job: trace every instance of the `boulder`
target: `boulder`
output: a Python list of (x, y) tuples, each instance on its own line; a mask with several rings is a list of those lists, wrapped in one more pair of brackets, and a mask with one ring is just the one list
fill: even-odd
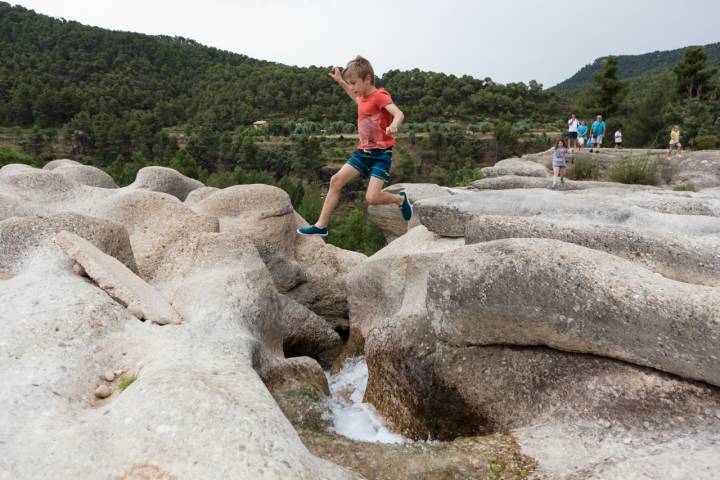
[(36, 251), (42, 246), (52, 249), (60, 253), (55, 244), (55, 235), (61, 231), (66, 230), (87, 240), (104, 253), (115, 258), (133, 272), (137, 271), (133, 253), (127, 231), (122, 225), (102, 219), (70, 213), (61, 213), (44, 216), (31, 216), (10, 218), (0, 222), (0, 271), (11, 272), (19, 272), (27, 261), (31, 260)]
[[(547, 478), (562, 478), (599, 468), (621, 473), (617, 478), (632, 478), (645, 467), (634, 455), (662, 454), (665, 464), (692, 468), (693, 462), (677, 451), (676, 438), (687, 438), (690, 451), (698, 451), (701, 464), (719, 465), (707, 447), (720, 439), (720, 389), (614, 358), (623, 349), (640, 351), (644, 344), (656, 363), (685, 357), (687, 369), (711, 371), (715, 367), (699, 367), (704, 359), (691, 359), (702, 336), (708, 339), (699, 357), (712, 357), (717, 349), (716, 319), (712, 321), (718, 289), (680, 284), (658, 276), (617, 257), (560, 242), (514, 239), (458, 247), (427, 244), (424, 254), (389, 244), (397, 253), (379, 251), (351, 275), (351, 325), (356, 325), (355, 304), (367, 329), (365, 352), (370, 373), (365, 399), (376, 406), (393, 428), (412, 438), (452, 439), (458, 436), (514, 431), (523, 452), (537, 458), (540, 473)], [(517, 342), (519, 336), (543, 337), (550, 332), (583, 336), (607, 345), (608, 350), (570, 349), (553, 342)], [(596, 307), (596, 314), (590, 324), (582, 319)], [(410, 240), (412, 232), (397, 241)], [(649, 327), (644, 321), (659, 322)], [(623, 343), (620, 332), (628, 334)]]
[(187, 205), (197, 204), (216, 192), (221, 190), (215, 187), (210, 187), (204, 186), (191, 191), (183, 202)]
[(256, 184), (257, 185), (240, 185), (229, 187), (214, 193), (198, 203), (192, 204), (191, 208), (200, 214), (218, 218), (221, 232), (240, 232), (252, 240), (261, 255), (272, 271), (280, 270), (275, 274), (276, 278), (289, 284), (284, 285), (283, 291), (293, 287), (301, 277), (297, 272), (292, 273), (293, 267), (287, 263), (293, 261), (295, 252), (294, 212), (287, 193), (280, 189), (272, 186)]
[(34, 170), (34, 167), (26, 164), (6, 164), (0, 168), (0, 176), (8, 176), (20, 173), (32, 171)]
[(130, 191), (139, 190), (147, 190), (169, 194), (177, 198), (181, 201), (184, 201), (190, 192), (205, 186), (199, 181), (185, 176), (175, 170), (166, 167), (154, 166), (141, 168), (138, 172), (135, 180), (132, 184), (125, 188)]
[[(562, 192), (533, 189), (529, 190), (512, 190), (471, 192), (419, 201), (415, 207), (421, 221), (429, 230), (444, 236), (463, 236), (469, 220), (478, 216), (493, 215), (532, 216), (555, 220), (570, 220), (583, 223), (617, 225), (639, 230), (673, 233), (679, 231), (690, 236), (717, 236), (720, 232), (720, 218), (716, 216), (686, 214), (686, 209), (697, 209), (699, 213), (717, 213), (717, 207), (711, 198), (689, 197), (669, 192), (659, 195), (654, 192), (636, 192), (611, 189), (595, 189), (571, 192)], [(704, 203), (705, 207), (699, 208), (697, 202)]]
[[(265, 332), (262, 338), (272, 338), (272, 330), (277, 330), (277, 310), (272, 308), (269, 274), (255, 252), (255, 265), (265, 271), (265, 283), (247, 276), (238, 263), (215, 274), (211, 269), (194, 275), (184, 292), (191, 307), (186, 323), (171, 329), (133, 320), (126, 309), (88, 281), (72, 273), (68, 265), (58, 269), (58, 262), (34, 264), (3, 283), (0, 293), (0, 336), (5, 354), (0, 361), (0, 373), (7, 387), (0, 390), (0, 422), (3, 426), (3, 471), (11, 478), (135, 478), (138, 474), (178, 478), (338, 478), (359, 478), (340, 467), (314, 457), (306, 449), (257, 374), (276, 350), (251, 335), (251, 331)], [(113, 384), (114, 393), (106, 399), (95, 399), (99, 372), (118, 369), (137, 372), (136, 380), (122, 391)], [(256, 267), (243, 261), (252, 270)]]
[[(319, 237), (305, 237), (295, 234), (295, 260), (303, 267), (305, 281), (286, 292), (286, 295), (300, 303), (325, 319), (334, 330), (346, 334), (349, 328), (348, 315), (348, 288), (346, 282), (347, 275), (361, 262), (367, 257), (360, 253), (343, 250), (325, 242)], [(298, 214), (295, 229), (304, 222)]]
[(689, 184), (697, 188), (703, 188), (716, 187), (720, 186), (720, 150), (713, 151), (704, 151), (688, 152), (679, 157), (673, 157), (669, 162), (674, 166), (674, 170), (671, 183), (676, 184)]
[(52, 171), (81, 184), (91, 186), (105, 188), (118, 188), (111, 176), (102, 170), (93, 166), (81, 165), (61, 165), (51, 169)]
[(507, 239), (467, 246), (440, 257), (427, 280), (426, 307), (440, 339), (454, 345), (482, 345), (501, 344), (534, 346), (544, 345), (560, 350), (594, 354), (654, 368), (688, 378), (720, 385), (717, 350), (720, 344), (720, 290), (714, 288), (687, 284), (666, 279), (632, 263), (609, 254), (554, 240), (538, 239)]
[(114, 221), (125, 226), (129, 234), (140, 276), (144, 279), (151, 279), (161, 262), (167, 248), (177, 240), (193, 233), (218, 232), (218, 222), (216, 218), (198, 215), (174, 197), (168, 194), (146, 191), (120, 191), (93, 205), (90, 211), (92, 215)]
[(482, 174), (486, 177), (499, 177), (508, 175), (528, 177), (537, 177), (544, 178), (548, 177), (548, 173), (545, 167), (535, 162), (518, 158), (512, 158), (498, 161), (493, 167), (486, 167), (481, 169)]
[(304, 306), (284, 295), (280, 295), (281, 317), (280, 321), (283, 331), (283, 350), (286, 357), (293, 357), (306, 356), (325, 361), (331, 361), (334, 353), (338, 351), (342, 344), (340, 336), (326, 321)]
[(720, 286), (720, 239), (688, 237), (678, 233), (645, 232), (614, 225), (597, 225), (548, 220), (532, 217), (480, 216), (470, 220), (466, 226), (465, 237), (465, 244), (473, 244), (508, 238), (541, 238), (554, 239), (610, 253), (639, 264), (668, 278), (684, 282), (713, 286)]
[(47, 162), (43, 167), (44, 170), (53, 170), (59, 167), (66, 166), (82, 166), (81, 163), (74, 160), (68, 159), (57, 159)]
[(105, 254), (86, 240), (72, 233), (65, 231), (60, 231), (56, 236), (56, 240), (67, 254), (82, 266), (85, 272), (104, 290), (112, 297), (127, 307), (130, 313), (140, 319), (144, 319), (160, 325), (182, 323), (181, 319), (160, 292), (145, 282), (115, 258)]
[(19, 199), (15, 195), (10, 195), (0, 192), (0, 221), (13, 217), (20, 217), (44, 214), (47, 210), (39, 205)]
[(442, 237), (429, 231), (421, 225), (416, 227), (355, 267), (348, 276), (348, 300), (350, 315), (350, 336), (364, 339), (377, 319), (389, 317), (405, 307), (410, 308), (417, 302), (422, 302), (424, 298), (408, 295), (412, 290), (411, 286), (426, 279), (427, 271), (425, 260), (432, 262), (436, 254), (452, 251), (465, 245), (463, 238)]

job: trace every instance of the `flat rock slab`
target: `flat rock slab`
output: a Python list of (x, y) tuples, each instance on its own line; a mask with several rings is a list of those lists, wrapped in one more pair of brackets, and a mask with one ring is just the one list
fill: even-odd
[(61, 231), (56, 236), (56, 240), (66, 253), (83, 267), (88, 276), (112, 297), (127, 306), (129, 311), (135, 316), (161, 325), (182, 323), (182, 320), (169, 303), (158, 290), (148, 284), (130, 270), (118, 260), (102, 252), (85, 239), (66, 231)]
[(619, 225), (638, 230), (665, 232), (670, 234), (680, 231), (689, 236), (720, 236), (720, 217), (715, 216), (718, 212), (717, 200), (697, 194), (690, 196), (681, 195), (677, 192), (655, 191), (632, 191), (608, 188), (565, 192), (538, 189), (522, 190), (498, 190), (470, 191), (452, 196), (431, 198), (417, 202), (414, 207), (423, 225), (439, 235), (458, 237), (464, 236), (467, 222), (476, 216), (493, 215), (532, 217), (560, 220), (571, 220), (578, 223)]
[(494, 216), (477, 217), (470, 220), (466, 228), (465, 244), (473, 244), (508, 238), (540, 238), (555, 239), (610, 253), (642, 265), (668, 278), (688, 283), (694, 283), (711, 286), (720, 286), (720, 239), (686, 237), (680, 233), (668, 234), (657, 232), (642, 232), (615, 225), (583, 224), (561, 221), (550, 221), (533, 217)]

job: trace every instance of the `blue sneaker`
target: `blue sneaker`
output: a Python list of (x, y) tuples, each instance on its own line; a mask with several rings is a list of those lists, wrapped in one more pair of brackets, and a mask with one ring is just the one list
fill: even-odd
[(406, 191), (402, 191), (398, 193), (404, 197), (403, 203), (398, 207), (401, 209), (404, 222), (409, 222), (412, 217), (413, 212), (411, 203), (409, 202)]
[(328, 228), (320, 228), (314, 225), (303, 227), (297, 229), (297, 233), (304, 236), (315, 236), (328, 237)]

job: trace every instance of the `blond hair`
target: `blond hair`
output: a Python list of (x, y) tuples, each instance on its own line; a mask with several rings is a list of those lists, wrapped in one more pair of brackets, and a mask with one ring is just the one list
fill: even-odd
[(348, 76), (360, 79), (365, 79), (369, 75), (373, 84), (375, 79), (373, 68), (369, 61), (362, 56), (358, 55), (346, 65), (347, 66), (343, 72), (343, 78), (347, 80)]

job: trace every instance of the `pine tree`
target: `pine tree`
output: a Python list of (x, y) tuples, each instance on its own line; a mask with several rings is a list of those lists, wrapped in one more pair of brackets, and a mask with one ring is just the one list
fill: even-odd
[(606, 60), (602, 71), (593, 74), (594, 86), (594, 99), (601, 112), (607, 116), (611, 116), (619, 111), (621, 105), (627, 94), (627, 82), (618, 79), (618, 57), (609, 56)]
[(675, 66), (673, 70), (677, 78), (676, 88), (679, 95), (687, 95), (687, 99), (700, 98), (709, 93), (709, 84), (711, 79), (717, 71), (717, 68), (706, 68), (707, 58), (705, 51), (702, 47), (692, 47), (685, 50), (683, 61)]

